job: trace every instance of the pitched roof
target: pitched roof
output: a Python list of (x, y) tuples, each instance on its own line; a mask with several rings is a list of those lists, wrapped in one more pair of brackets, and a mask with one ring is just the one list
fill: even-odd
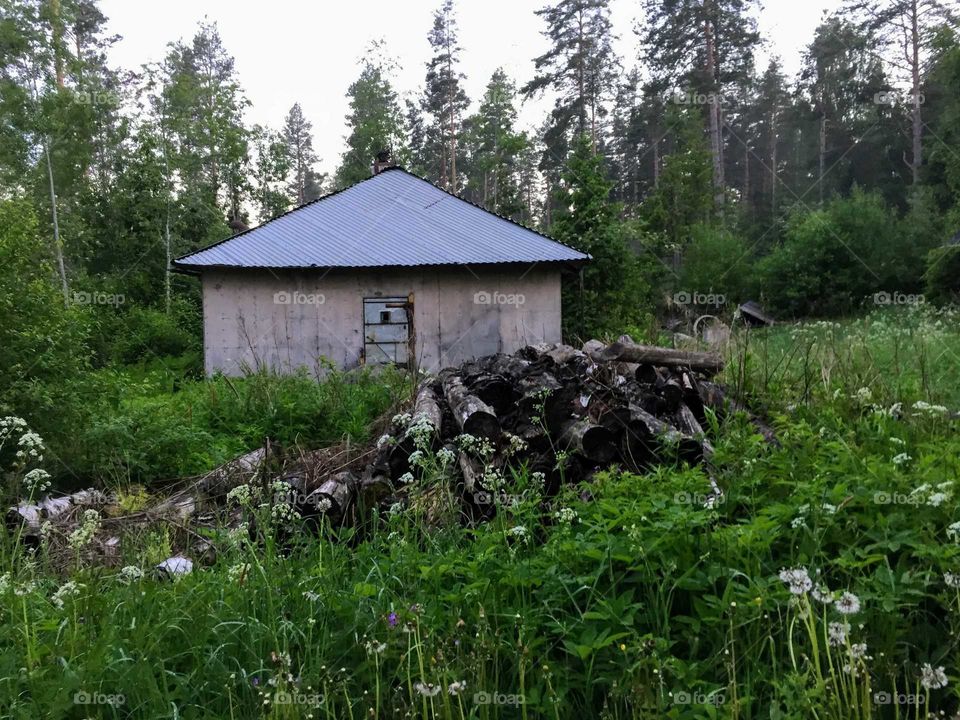
[(209, 268), (397, 267), (505, 263), (583, 263), (591, 257), (528, 228), (464, 200), (400, 168), (390, 168), (341, 191), (335, 192), (230, 238), (174, 260), (173, 268), (193, 272)]

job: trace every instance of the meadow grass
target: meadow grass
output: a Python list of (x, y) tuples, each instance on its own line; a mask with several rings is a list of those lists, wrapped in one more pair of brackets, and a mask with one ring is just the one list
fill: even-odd
[[(772, 329), (736, 341), (726, 379), (766, 406), (782, 446), (771, 447), (739, 415), (715, 424), (714, 476), (726, 494), (708, 508), (702, 498), (710, 484), (704, 468), (666, 467), (642, 476), (609, 470), (542, 503), (536, 478), (518, 467), (493, 522), (463, 526), (443, 463), (435, 462), (403, 503), (373, 517), (362, 533), (303, 535), (292, 547), (270, 522), (272, 508), (245, 505), (260, 534), (218, 533), (218, 560), (175, 582), (155, 580), (149, 565), (165, 551), (162, 535), (128, 544), (115, 568), (88, 567), (80, 554), (68, 570), (52, 567), (44, 551), (30, 555), (7, 539), (1, 553), (8, 572), (0, 584), (0, 716), (14, 718), (725, 718), (828, 719), (953, 717), (958, 708), (960, 604), (960, 526), (956, 498), (960, 453), (956, 420), (950, 417), (958, 375), (932, 371), (956, 366), (960, 334), (940, 313), (890, 313), (863, 320)], [(951, 347), (934, 363), (919, 360)]]

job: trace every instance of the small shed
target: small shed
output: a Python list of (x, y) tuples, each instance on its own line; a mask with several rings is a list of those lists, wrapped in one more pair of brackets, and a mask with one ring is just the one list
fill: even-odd
[(513, 352), (528, 344), (561, 341), (561, 272), (579, 270), (589, 256), (458, 197), (399, 167), (376, 168), (376, 175), (173, 262), (175, 271), (199, 275), (202, 283), (205, 371), (237, 375), (247, 368), (268, 367), (284, 373), (300, 367), (314, 369), (324, 357), (340, 368), (391, 363), (433, 371), (472, 358), (499, 352)]

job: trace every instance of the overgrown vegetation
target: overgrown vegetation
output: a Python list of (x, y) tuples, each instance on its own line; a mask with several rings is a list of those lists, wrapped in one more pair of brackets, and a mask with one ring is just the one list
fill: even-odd
[[(744, 335), (727, 374), (766, 405), (783, 447), (769, 447), (740, 416), (716, 429), (716, 477), (726, 494), (708, 508), (701, 502), (708, 482), (703, 468), (665, 467), (643, 477), (609, 471), (542, 504), (537, 479), (521, 471), (504, 491), (494, 522), (462, 528), (439, 462), (405, 503), (376, 518), (362, 543), (324, 538), (282, 548), (272, 530), (215, 538), (222, 551), (215, 563), (172, 583), (153, 579), (149, 564), (165, 557), (162, 534), (129, 539), (112, 569), (84, 566), (82, 533), (73, 539), (78, 559), (70, 568), (48, 567), (43, 549), (33, 557), (7, 539), (1, 552), (9, 571), (0, 582), (0, 704), (6, 717), (362, 717), (690, 718), (717, 717), (837, 718), (936, 717), (956, 711), (957, 619), (960, 608), (960, 532), (955, 499), (960, 453), (956, 418), (941, 403), (956, 403), (960, 350), (955, 314), (912, 311), (841, 324), (819, 323)], [(263, 411), (267, 380), (250, 377), (239, 398), (219, 379), (207, 391), (223, 399), (221, 422)], [(357, 391), (337, 376), (315, 392), (342, 399)], [(356, 418), (347, 414), (328, 419), (335, 434), (351, 432)], [(260, 528), (272, 527), (268, 516), (236, 495)], [(354, 396), (371, 411), (380, 395)]]

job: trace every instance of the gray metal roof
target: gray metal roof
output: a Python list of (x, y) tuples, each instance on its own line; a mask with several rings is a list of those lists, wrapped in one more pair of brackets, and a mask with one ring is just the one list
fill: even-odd
[(455, 196), (400, 168), (391, 168), (343, 190), (331, 194), (221, 242), (174, 260), (174, 268), (191, 271), (217, 267), (259, 268), (366, 267), (564, 262), (580, 264), (591, 257)]

